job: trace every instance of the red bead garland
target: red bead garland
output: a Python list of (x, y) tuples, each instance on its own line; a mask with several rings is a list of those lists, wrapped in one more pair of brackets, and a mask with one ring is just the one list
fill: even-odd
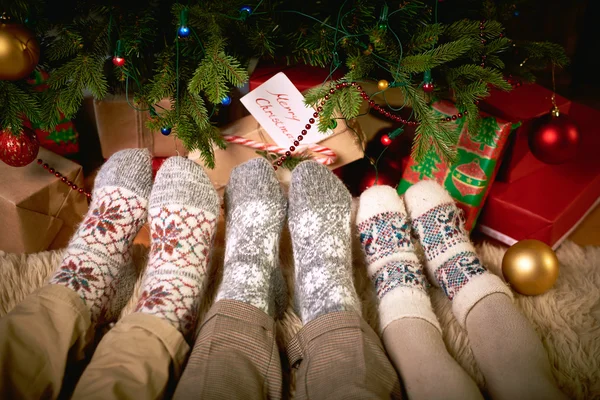
[(64, 176), (46, 163), (44, 163), (42, 159), (37, 159), (37, 164), (40, 165), (50, 173), (54, 175), (55, 177), (60, 179), (63, 183), (67, 184), (71, 189), (76, 191), (81, 194), (84, 194), (87, 198), (91, 198), (91, 193), (87, 192), (82, 188), (80, 188), (74, 183), (70, 181)]
[[(368, 102), (369, 106), (391, 120), (410, 126), (416, 126), (420, 123), (416, 121), (410, 121), (383, 108), (375, 103), (357, 82), (342, 82), (329, 89), (329, 94), (324, 95), (324, 99), (313, 114), (313, 118), (309, 118), (309, 123), (305, 125), (300, 134), (290, 147), (288, 151), (283, 155), (273, 164), (273, 168), (276, 170), (282, 165), (285, 160), (291, 156), (310, 129), (315, 120), (323, 110), (323, 107), (330, 98), (330, 94), (334, 94), (336, 90), (340, 90), (351, 86), (355, 88), (363, 99)], [(442, 118), (439, 121), (447, 122), (461, 118), (468, 114), (467, 110), (466, 110), (450, 116)], [(385, 134), (381, 139), (382, 143), (387, 146), (393, 141)], [(474, 103), (477, 104), (479, 100)]]

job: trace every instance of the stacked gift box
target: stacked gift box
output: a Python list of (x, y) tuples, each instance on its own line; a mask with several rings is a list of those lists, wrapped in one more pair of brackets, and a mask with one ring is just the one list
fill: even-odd
[[(536, 239), (556, 248), (599, 203), (600, 195), (600, 159), (596, 154), (600, 144), (600, 136), (597, 128), (600, 112), (557, 95), (554, 101), (561, 112), (575, 122), (579, 129), (580, 141), (576, 158), (558, 165), (547, 164), (535, 158), (529, 147), (529, 138), (539, 119), (548, 115), (552, 107), (552, 92), (536, 84), (519, 86), (508, 92), (494, 91), (480, 105), (483, 120), (497, 123), (496, 135), (492, 135), (487, 122), (479, 132), (467, 134), (458, 120), (456, 129), (461, 129), (458, 147), (458, 159), (452, 166), (442, 162), (434, 155), (429, 155), (420, 164), (410, 157), (402, 159), (403, 174), (398, 186), (398, 192), (402, 195), (411, 184), (423, 179), (435, 179), (448, 190), (464, 213), (465, 225), (467, 229), (475, 229), (509, 246), (523, 239)], [(443, 115), (449, 115), (457, 110), (443, 102), (432, 106)], [(483, 144), (482, 137), (492, 139), (493, 149)]]
[(556, 248), (599, 203), (600, 195), (600, 160), (597, 153), (600, 143), (600, 136), (598, 130), (599, 111), (557, 96), (557, 106), (577, 124), (580, 134), (580, 143), (577, 156), (573, 160), (557, 165), (545, 164), (533, 157), (526, 144), (533, 120), (550, 111), (552, 93), (538, 85), (525, 85), (507, 93), (493, 92), (492, 96), (483, 103), (482, 108), (493, 112), (510, 121), (520, 121), (524, 124), (513, 134), (511, 151), (505, 159), (497, 180), (492, 187), (479, 220), (478, 228), (484, 233), (508, 245), (524, 239), (538, 239)]

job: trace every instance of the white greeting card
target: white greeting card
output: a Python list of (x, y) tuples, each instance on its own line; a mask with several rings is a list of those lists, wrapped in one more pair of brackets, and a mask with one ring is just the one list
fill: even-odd
[[(315, 110), (309, 106), (305, 105), (303, 96), (284, 73), (280, 72), (240, 99), (242, 103), (279, 147), (287, 148), (295, 141), (312, 117)], [(318, 117), (315, 121), (302, 142), (305, 145), (319, 142), (332, 135), (333, 131), (319, 132), (317, 127)]]

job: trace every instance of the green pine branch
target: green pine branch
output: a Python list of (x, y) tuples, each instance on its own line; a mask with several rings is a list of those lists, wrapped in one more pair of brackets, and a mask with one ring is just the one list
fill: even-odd
[(16, 134), (22, 132), (22, 117), (24, 116), (31, 120), (36, 120), (39, 118), (40, 108), (36, 99), (36, 95), (30, 86), (20, 82), (0, 81), (0, 104), (3, 104), (0, 108), (0, 130), (8, 130)]
[(508, 91), (512, 89), (511, 85), (504, 79), (501, 72), (491, 68), (483, 68), (478, 65), (472, 64), (467, 64), (457, 67), (448, 69), (446, 76), (447, 82), (456, 89), (460, 89), (461, 85), (469, 81), (481, 81), (492, 85), (499, 89)]
[(191, 93), (196, 94), (204, 93), (209, 101), (214, 104), (219, 104), (228, 93), (228, 85), (241, 87), (248, 79), (248, 74), (245, 68), (243, 68), (237, 59), (225, 53), (225, 40), (218, 38), (213, 38), (206, 48), (206, 55), (194, 73), (188, 85), (188, 89)]
[(83, 92), (87, 89), (93, 94), (95, 98), (101, 99), (105, 96), (108, 90), (108, 84), (103, 70), (104, 66), (104, 58), (82, 54), (76, 56), (53, 72), (48, 81), (49, 88), (59, 91), (56, 104), (58, 109), (64, 113), (66, 118), (70, 119), (75, 116), (83, 99)]

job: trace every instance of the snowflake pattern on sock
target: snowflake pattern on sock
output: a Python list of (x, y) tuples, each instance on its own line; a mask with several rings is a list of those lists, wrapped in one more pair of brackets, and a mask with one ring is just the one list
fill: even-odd
[[(232, 204), (227, 216), (227, 232), (226, 249), (224, 263), (223, 280), (215, 300), (228, 299), (241, 301), (258, 308), (268, 314), (272, 313), (269, 292), (271, 275), (276, 266), (276, 257), (278, 253), (279, 240), (286, 212), (285, 202), (277, 182), (277, 186), (269, 196), (261, 199), (235, 199), (240, 203)], [(242, 190), (240, 186), (232, 190)]]
[(399, 287), (406, 287), (419, 289), (425, 291), (429, 285), (423, 272), (423, 269), (419, 261), (403, 260), (405, 261), (392, 261), (386, 264), (370, 277), (376, 289), (377, 297), (381, 300), (386, 294)]
[(147, 213), (147, 200), (124, 188), (107, 186), (96, 190), (88, 213), (70, 242), (64, 259), (59, 268), (51, 278), (49, 283), (65, 285), (78, 293), (83, 301), (90, 309), (93, 322), (101, 322), (108, 318), (106, 306), (115, 293), (121, 269), (129, 262), (129, 250), (135, 236), (145, 221)]
[(359, 311), (359, 304), (350, 271), (350, 212), (349, 205), (329, 204), (323, 204), (320, 209), (304, 209), (294, 218), (290, 222), (290, 229), (293, 239), (293, 248), (296, 267), (296, 289), (302, 320), (306, 323), (321, 315), (335, 311), (352, 310)]
[(427, 259), (432, 260), (442, 255), (449, 249), (457, 244), (469, 242), (468, 234), (465, 230), (461, 219), (460, 212), (453, 203), (447, 203), (438, 205), (412, 221), (414, 226), (416, 235), (420, 240), (424, 250)]
[(196, 324), (197, 309), (207, 272), (210, 248), (214, 234), (217, 218), (214, 214), (195, 207), (178, 205), (168, 205), (150, 208), (151, 246), (151, 255), (144, 278), (143, 291), (135, 311), (162, 317), (187, 336)]
[(481, 263), (476, 253), (469, 251), (463, 251), (452, 257), (435, 271), (435, 276), (440, 285), (449, 299), (452, 300), (462, 287), (464, 287), (469, 281), (473, 277), (484, 274), (487, 270)]
[(410, 225), (407, 220), (406, 216), (399, 212), (383, 212), (367, 219), (358, 225), (358, 230), (360, 233), (360, 239), (366, 258), (367, 264), (371, 264), (379, 260), (395, 253), (412, 249), (412, 245), (410, 240), (411, 230)]

